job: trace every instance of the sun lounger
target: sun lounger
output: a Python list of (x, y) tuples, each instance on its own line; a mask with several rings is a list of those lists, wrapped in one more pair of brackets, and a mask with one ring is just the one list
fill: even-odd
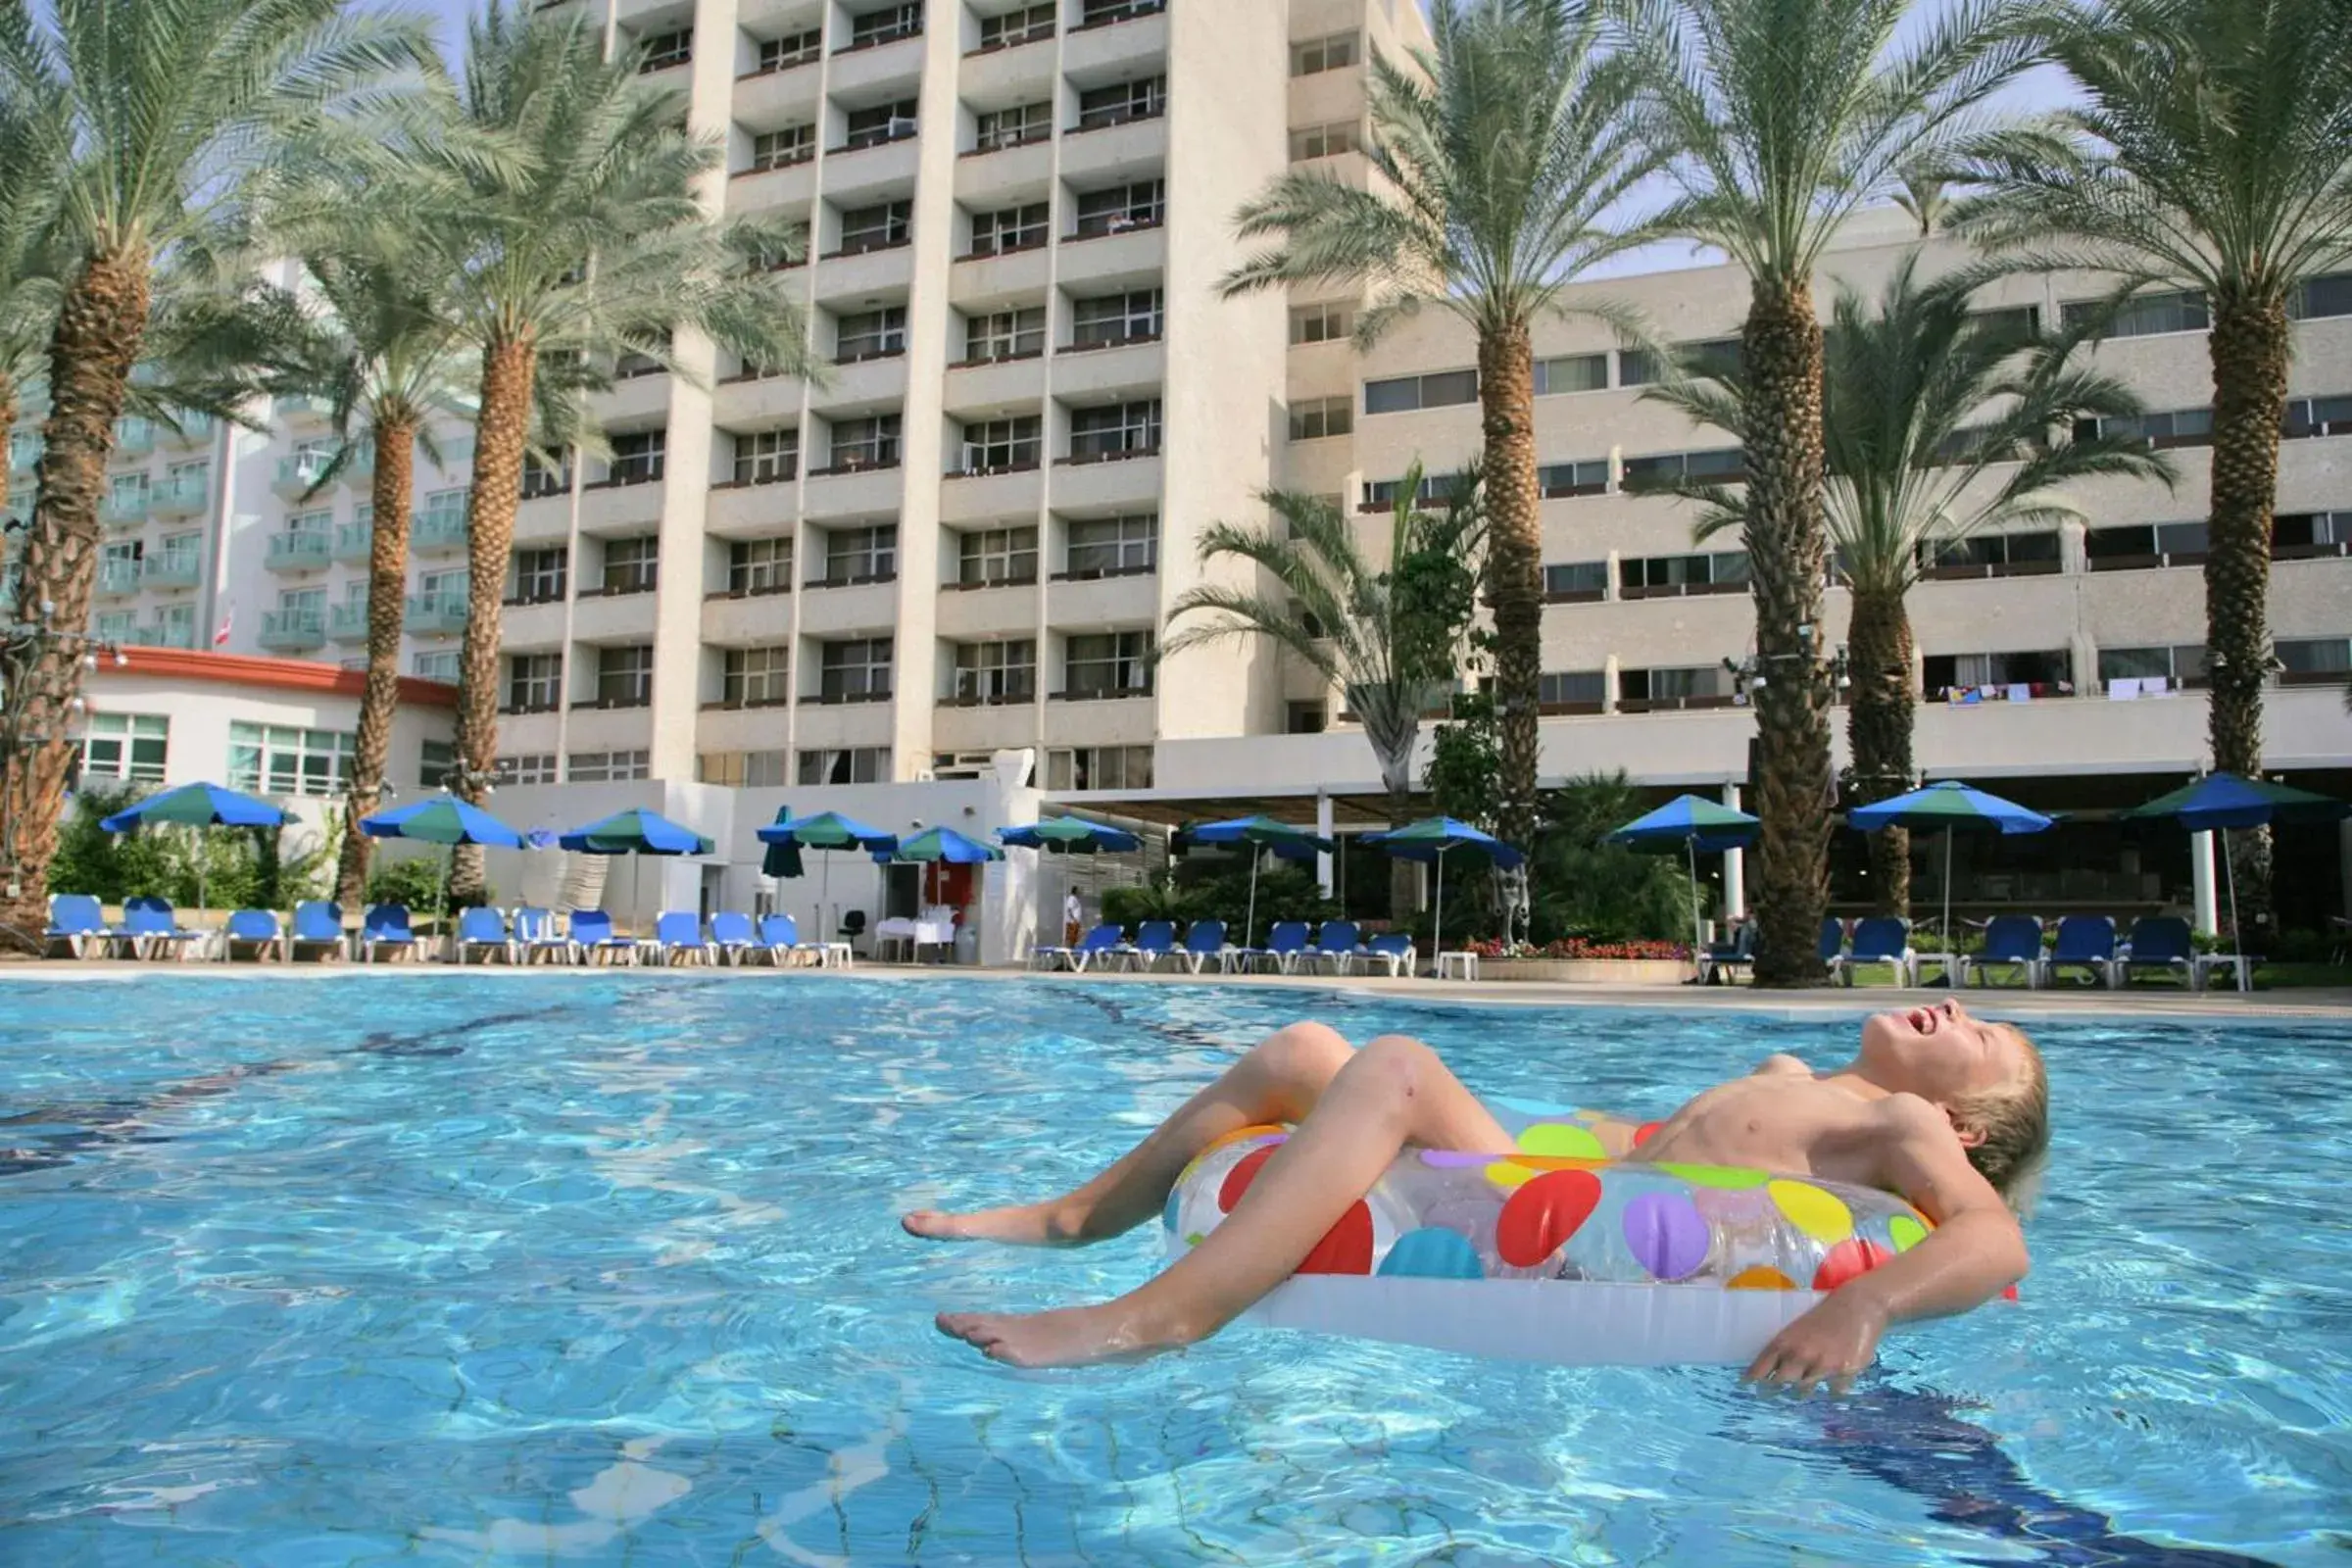
[(1358, 928), (1354, 921), (1327, 920), (1320, 926), (1314, 946), (1295, 959), (1295, 967), (1302, 965), (1311, 972), (1315, 966), (1328, 964), (1333, 975), (1345, 975), (1354, 961), (1359, 951)]
[(1304, 921), (1284, 921), (1273, 924), (1265, 948), (1239, 950), (1238, 958), (1243, 968), (1271, 966), (1279, 973), (1290, 973), (1298, 957), (1308, 946), (1309, 928)]
[(569, 935), (578, 961), (593, 963), (602, 958), (619, 958), (634, 963), (638, 947), (633, 939), (614, 935), (611, 914), (600, 909), (574, 910), (569, 918)]
[(1696, 963), (1698, 984), (1703, 985), (1717, 984), (1719, 976), (1725, 977), (1725, 984), (1742, 967), (1752, 972), (1758, 928), (1753, 919), (1740, 921), (1729, 944), (1711, 944), (1699, 954)]
[(1417, 956), (1412, 939), (1407, 933), (1394, 932), (1371, 937), (1356, 956), (1367, 975), (1377, 963), (1390, 979), (1413, 974), (1417, 967)]
[(69, 956), (77, 958), (104, 955), (112, 936), (98, 899), (86, 894), (57, 894), (50, 897), (50, 923), (44, 934), (45, 944), (51, 949), (62, 948)]
[(222, 956), (230, 961), (242, 957), (261, 959), (275, 954), (282, 960), (285, 956), (285, 943), (276, 915), (271, 911), (248, 908), (231, 911), (221, 932)]
[(340, 960), (348, 955), (340, 906), (332, 901), (304, 901), (295, 906), (286, 942), (286, 956), (289, 961), (298, 960), (308, 952)]
[(1824, 917), (1818, 941), (1818, 956), (1829, 966), (1834, 979), (1845, 949), (1846, 933), (1843, 921), (1836, 917)]
[(754, 943), (746, 956), (761, 956), (778, 968), (806, 961), (820, 965), (825, 961), (824, 944), (801, 941), (796, 918), (790, 914), (770, 913), (760, 918)]
[(1141, 923), (1135, 941), (1131, 944), (1123, 943), (1101, 960), (1106, 968), (1115, 960), (1139, 971), (1150, 971), (1163, 958), (1176, 958), (1176, 935), (1174, 922), (1166, 920), (1149, 920)]
[(557, 919), (552, 910), (535, 906), (518, 906), (514, 912), (514, 956), (526, 966), (535, 956), (546, 956), (563, 962), (576, 961), (574, 945), (569, 937), (559, 932)]
[(1983, 985), (1987, 967), (2012, 967), (2022, 972), (2029, 990), (2039, 985), (2043, 952), (2043, 927), (2039, 917), (2018, 914), (1994, 916), (1987, 927), (1982, 951), (1959, 958), (1961, 985)]
[(1849, 950), (1832, 962), (1832, 975), (1850, 988), (1854, 984), (1856, 969), (1863, 964), (1887, 963), (1894, 967), (1897, 984), (1908, 987), (1916, 981), (1915, 956), (1909, 941), (1909, 922), (1900, 918), (1881, 916), (1862, 919), (1856, 924)]
[(1190, 973), (1200, 974), (1208, 962), (1215, 961), (1221, 973), (1230, 968), (1229, 956), (1225, 941), (1226, 926), (1222, 920), (1204, 919), (1194, 921), (1189, 928), (1183, 948), (1176, 957), (1186, 965)]
[(739, 912), (719, 911), (712, 914), (710, 921), (710, 940), (718, 962), (740, 967), (758, 948), (750, 916)]
[(1097, 925), (1088, 931), (1076, 947), (1048, 946), (1033, 950), (1031, 960), (1033, 965), (1043, 958), (1048, 969), (1063, 964), (1073, 972), (1084, 972), (1090, 962), (1116, 954), (1124, 944), (1124, 927), (1106, 922)]
[(192, 945), (201, 940), (201, 933), (178, 926), (171, 902), (160, 897), (140, 896), (125, 901), (123, 921), (113, 929), (110, 940), (118, 951), (144, 960), (165, 953), (176, 958), (184, 956)]
[(2135, 971), (2152, 970), (2178, 978), (2192, 991), (2198, 985), (2199, 973), (2194, 960), (2193, 943), (2187, 921), (2174, 916), (2150, 916), (2137, 919), (2118, 959), (2119, 985), (2128, 985)]
[(420, 955), (427, 941), (413, 930), (411, 912), (407, 906), (399, 904), (378, 904), (364, 910), (362, 927), (355, 941), (357, 953), (363, 962), (379, 961), (378, 953)]
[(515, 956), (514, 947), (505, 916), (497, 908), (475, 905), (460, 911), (453, 955), (455, 961), (463, 967), (476, 951), (485, 953), (485, 962), (490, 956), (500, 956), (513, 964)]
[(2114, 920), (2109, 916), (2068, 915), (2059, 922), (2054, 944), (2042, 963), (2042, 978), (2045, 984), (2054, 984), (2062, 967), (2079, 967), (2088, 970), (2098, 984), (2112, 988), (2117, 982), (2117, 941)]
[(663, 911), (657, 918), (656, 937), (662, 962), (667, 967), (683, 962), (712, 962), (713, 950), (705, 939), (700, 918), (695, 914), (683, 911)]

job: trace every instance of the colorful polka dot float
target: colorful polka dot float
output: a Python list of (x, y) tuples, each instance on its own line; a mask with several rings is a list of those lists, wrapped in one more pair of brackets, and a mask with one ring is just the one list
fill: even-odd
[[(1885, 1192), (1740, 1168), (1622, 1157), (1656, 1133), (1656, 1124), (1616, 1123), (1592, 1113), (1533, 1105), (1497, 1109), (1518, 1144), (1507, 1155), (1417, 1149), (1395, 1161), (1369, 1194), (1340, 1214), (1298, 1272), (1447, 1281), (1509, 1279), (1690, 1285), (1740, 1291), (1831, 1291), (1919, 1244), (1934, 1226), (1900, 1200)], [(1257, 1125), (1239, 1130), (1194, 1160), (1172, 1194), (1162, 1219), (1173, 1250), (1182, 1251), (1213, 1232), (1256, 1182), (1289, 1129)]]

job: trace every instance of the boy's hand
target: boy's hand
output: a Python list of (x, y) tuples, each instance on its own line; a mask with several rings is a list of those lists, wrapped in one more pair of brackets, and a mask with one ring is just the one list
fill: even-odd
[(1809, 1395), (1816, 1384), (1827, 1382), (1832, 1396), (1842, 1396), (1849, 1390), (1856, 1376), (1871, 1364), (1879, 1342), (1891, 1321), (1888, 1313), (1869, 1292), (1848, 1288), (1838, 1290), (1780, 1332), (1742, 1375), (1742, 1381), (1769, 1388), (1791, 1387), (1800, 1397)]

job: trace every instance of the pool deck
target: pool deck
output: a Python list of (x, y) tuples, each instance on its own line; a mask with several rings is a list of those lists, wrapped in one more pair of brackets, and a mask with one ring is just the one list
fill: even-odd
[[(861, 964), (845, 973), (857, 979), (910, 984), (955, 980), (1102, 988), (1165, 985), (1294, 990), (1305, 995), (1333, 993), (1449, 1004), (1710, 1009), (1790, 1018), (1859, 1014), (1938, 1000), (1950, 991), (1871, 986), (1801, 991), (1758, 991), (1745, 987), (1618, 986), (1294, 975), (1071, 974), (930, 965)], [(2033, 990), (1994, 987), (1959, 992), (1981, 1009), (2018, 1018), (2121, 1015), (2169, 1020), (2215, 1018), (2292, 1020), (2323, 1018), (2352, 1022), (2352, 988), (2301, 988), (2244, 996), (2231, 992), (2187, 993), (2177, 990)], [(93, 959), (0, 962), (0, 986), (12, 980), (120, 982), (141, 974), (277, 984), (343, 978), (397, 984), (400, 977), (454, 972), (449, 964), (254, 963), (163, 963)], [(811, 969), (696, 968), (635, 971), (739, 984), (794, 984), (820, 972)], [(489, 985), (526, 976), (605, 976), (619, 971), (587, 967), (477, 965), (462, 971)]]

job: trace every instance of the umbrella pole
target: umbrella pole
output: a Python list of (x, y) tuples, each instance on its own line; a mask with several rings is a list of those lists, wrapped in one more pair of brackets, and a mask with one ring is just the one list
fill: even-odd
[(1695, 835), (1686, 835), (1686, 844), (1690, 880), (1693, 934), (1692, 959), (1695, 966), (1701, 956), (1704, 944), (1698, 881), (1695, 866)]
[(1261, 857), (1260, 847), (1252, 843), (1252, 858), (1250, 869), (1250, 881), (1245, 931), (1245, 947), (1253, 946), (1254, 918), (1254, 902), (1259, 860)]
[(2242, 956), (2243, 950), (2234, 886), (2234, 865), (2230, 854), (2229, 829), (2225, 827), (2219, 831), (2221, 853), (2224, 861), (2230, 914), (2230, 951)]
[[(1945, 953), (1956, 955), (1958, 951), (1952, 925), (1953, 828), (1947, 824), (1946, 833), (1946, 851), (1943, 883), (1943, 912), (1941, 937)], [(1948, 986), (1951, 978), (1948, 974), (1946, 980)]]
[(1444, 860), (1446, 846), (1441, 844), (1436, 853), (1436, 887), (1433, 928), (1433, 975), (1442, 975)]
[(828, 919), (830, 850), (820, 848), (820, 900), (818, 908), (819, 942), (829, 942), (835, 931), (833, 923)]

